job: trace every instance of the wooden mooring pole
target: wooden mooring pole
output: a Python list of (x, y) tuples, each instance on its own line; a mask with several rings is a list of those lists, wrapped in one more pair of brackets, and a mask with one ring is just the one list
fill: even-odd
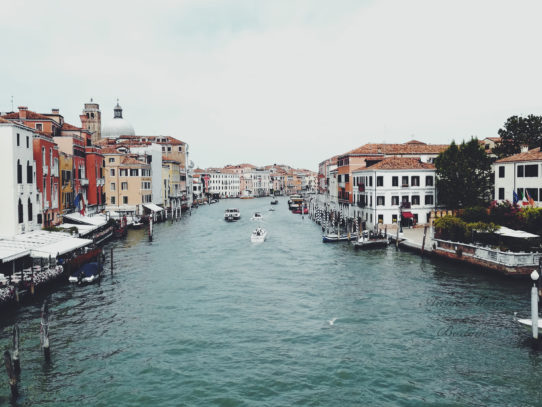
[(19, 346), (19, 328), (17, 324), (16, 323), (13, 327), (13, 332), (12, 336), (13, 342), (13, 359), (12, 357), (13, 365), (13, 369), (15, 374), (19, 374), (21, 370), (20, 367), (20, 362), (19, 355), (20, 357)]
[(398, 223), (397, 225), (396, 241), (396, 249), (398, 249), (399, 243), (399, 230), (400, 228)]
[(45, 360), (48, 361), (50, 360), (50, 354), (49, 331), (49, 318), (48, 303), (46, 298), (42, 306), (41, 315), (40, 341), (44, 354)]
[(112, 275), (114, 267), (114, 262), (113, 247), (111, 247), (110, 252), (110, 269)]
[(424, 254), (424, 250), (426, 239), (427, 230), (427, 226), (424, 226), (424, 232), (421, 251), (421, 256), (425, 255)]
[(18, 379), (17, 381), (17, 376), (14, 371), (11, 356), (9, 351), (5, 351), (4, 354), (4, 362), (8, 376), (11, 393), (13, 397), (17, 397), (18, 393), (17, 385)]

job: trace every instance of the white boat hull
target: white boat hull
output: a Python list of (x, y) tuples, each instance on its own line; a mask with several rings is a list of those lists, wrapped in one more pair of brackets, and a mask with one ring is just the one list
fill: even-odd
[[(517, 319), (517, 322), (521, 325), (531, 333), (532, 331), (532, 320), (530, 319)], [(539, 318), (538, 323), (538, 331), (539, 335), (542, 334), (542, 318)]]
[(255, 234), (257, 233), (252, 233), (251, 237), (251, 241), (254, 243), (262, 243), (266, 240), (267, 236), (267, 231), (265, 231), (259, 235)]

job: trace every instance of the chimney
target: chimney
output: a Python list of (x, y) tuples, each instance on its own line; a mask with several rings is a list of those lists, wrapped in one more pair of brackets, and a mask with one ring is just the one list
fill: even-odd
[(59, 112), (59, 109), (57, 108), (53, 108), (52, 110), (52, 114), (57, 114), (58, 116)]
[(524, 144), (523, 143), (520, 147), (520, 151), (521, 153), (525, 153), (528, 152), (529, 148), (528, 145)]
[(27, 117), (27, 115), (28, 107), (24, 106), (20, 106), (18, 107), (19, 111), (19, 119), (26, 119)]

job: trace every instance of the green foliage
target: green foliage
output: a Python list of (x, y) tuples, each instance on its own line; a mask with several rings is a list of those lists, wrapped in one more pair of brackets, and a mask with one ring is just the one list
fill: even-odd
[(500, 158), (509, 156), (520, 152), (521, 145), (528, 145), (530, 149), (538, 147), (542, 144), (542, 116), (530, 115), (526, 117), (513, 116), (507, 119), (503, 128), (498, 130), (498, 133), (501, 138), (501, 142), (492, 151)]
[(449, 148), (441, 153), (435, 160), (437, 179), (438, 202), (450, 209), (466, 208), (488, 203), (492, 185), (492, 173), (491, 168), (492, 160), (485, 152), (475, 137), (467, 142), (462, 142), (459, 146), (452, 142)]
[(435, 220), (434, 224), (438, 238), (459, 242), (471, 242), (480, 234), (492, 234), (501, 227), (493, 223), (489, 223), (480, 221), (468, 223), (457, 217), (453, 216), (445, 216)]
[(521, 229), (525, 226), (522, 220), (519, 216), (520, 209), (518, 205), (514, 204), (509, 201), (505, 201), (498, 203), (494, 200), (491, 204), (489, 217), (491, 222), (514, 229)]
[(525, 226), (525, 230), (537, 234), (542, 235), (542, 208), (532, 208), (531, 207), (522, 209), (519, 213), (519, 217), (522, 221)]
[(61, 232), (70, 233), (71, 235), (79, 233), (78, 232), (78, 228), (75, 226), (66, 229), (64, 228), (59, 228), (55, 226), (48, 226), (50, 227), (45, 227), (44, 230), (51, 232)]
[(469, 223), (472, 222), (489, 222), (489, 216), (487, 208), (482, 206), (475, 206), (473, 207), (465, 208), (459, 217), (464, 221)]

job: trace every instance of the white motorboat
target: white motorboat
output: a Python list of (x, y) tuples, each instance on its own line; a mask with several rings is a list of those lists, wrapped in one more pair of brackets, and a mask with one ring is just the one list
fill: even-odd
[(259, 212), (255, 212), (251, 219), (252, 220), (261, 220), (263, 219), (263, 215)]
[[(532, 332), (532, 320), (530, 319), (516, 319), (519, 324), (521, 325), (530, 332)], [(539, 335), (542, 335), (542, 318), (538, 319), (538, 331)]]
[(259, 227), (253, 231), (251, 237), (251, 241), (254, 243), (263, 243), (266, 239), (267, 235), (267, 231), (264, 229)]
[(363, 231), (361, 237), (357, 241), (353, 243), (355, 248), (365, 249), (386, 247), (389, 243), (388, 239), (384, 235), (378, 234), (374, 234), (366, 230)]
[(239, 220), (241, 216), (240, 213), (239, 209), (235, 208), (229, 208), (228, 210), (227, 208), (224, 214), (224, 219), (227, 221), (231, 222)]

